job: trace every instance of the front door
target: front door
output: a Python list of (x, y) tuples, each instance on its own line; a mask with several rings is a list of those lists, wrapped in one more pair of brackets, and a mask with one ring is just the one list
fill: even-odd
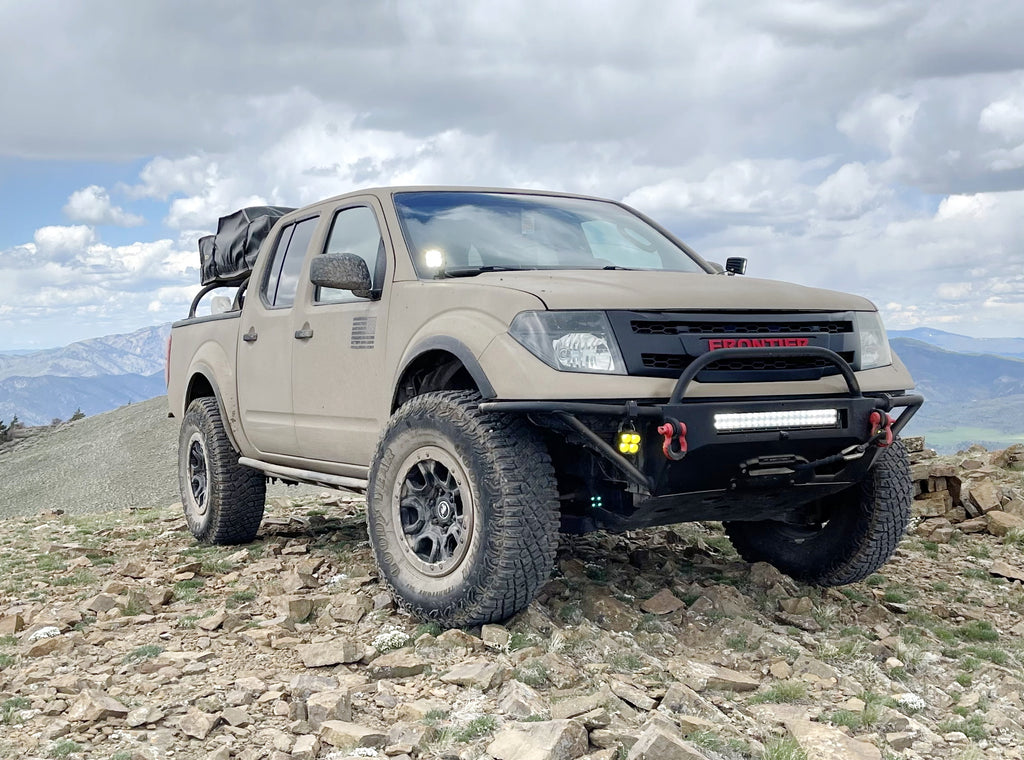
[(383, 377), (387, 305), (390, 288), (386, 287), (387, 275), (393, 261), (386, 235), (382, 235), (381, 210), (374, 198), (350, 200), (334, 214), (323, 253), (354, 253), (366, 261), (373, 285), (372, 297), (364, 298), (347, 291), (311, 287), (308, 299), (302, 308), (302, 327), (307, 329), (308, 339), (295, 342), (292, 356), (295, 424), (297, 439), (305, 458), (362, 466), (369, 464), (381, 426), (389, 410), (388, 384)]
[(307, 251), (320, 217), (312, 217), (285, 225), (282, 229), (260, 283), (251, 282), (247, 294), (247, 302), (243, 310), (237, 348), (237, 392), (243, 430), (251, 443), (263, 454), (298, 455), (298, 446), (293, 419), (291, 363), (296, 331), (294, 301)]

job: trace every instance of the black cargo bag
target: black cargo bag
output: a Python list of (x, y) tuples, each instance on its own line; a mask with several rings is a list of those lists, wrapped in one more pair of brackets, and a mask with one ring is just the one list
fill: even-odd
[(219, 219), (217, 234), (199, 238), (202, 285), (238, 283), (251, 273), (260, 248), (278, 219), (296, 209), (286, 207), (268, 206), (247, 207)]

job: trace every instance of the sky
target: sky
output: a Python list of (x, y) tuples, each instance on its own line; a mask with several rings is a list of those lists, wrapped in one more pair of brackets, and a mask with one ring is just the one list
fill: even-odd
[(1024, 336), (1024, 37), (1024, 4), (1015, 0), (757, 1), (562, 0), (486, 3), (467, 0), (305, 0), (301, 2), (0, 0), (0, 350), (42, 348), (182, 318), (199, 284), (197, 236), (214, 231), (218, 217), (252, 204), (301, 205), (362, 187), (399, 184), (447, 184), (522, 187), (581, 192), (624, 201), (660, 221), (710, 260), (746, 256), (749, 275), (859, 293), (875, 301), (891, 330), (925, 326), (979, 336)]

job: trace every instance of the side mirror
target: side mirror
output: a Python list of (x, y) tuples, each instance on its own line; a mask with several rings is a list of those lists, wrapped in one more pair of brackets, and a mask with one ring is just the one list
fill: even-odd
[(372, 298), (372, 281), (365, 259), (350, 253), (329, 253), (315, 256), (310, 263), (310, 281), (316, 286), (350, 291), (359, 298)]
[(745, 274), (747, 259), (740, 257), (731, 257), (726, 259), (726, 271), (731, 274), (736, 275), (741, 275)]

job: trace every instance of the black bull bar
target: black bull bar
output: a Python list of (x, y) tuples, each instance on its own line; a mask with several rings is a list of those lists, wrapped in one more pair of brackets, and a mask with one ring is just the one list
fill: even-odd
[[(729, 493), (745, 492), (744, 503), (751, 501), (751, 490), (760, 490), (764, 510), (794, 502), (794, 493), (803, 490), (795, 500), (805, 502), (845, 487), (861, 478), (873, 462), (881, 435), (868, 421), (881, 418), (887, 431), (897, 436), (925, 401), (920, 394), (888, 393), (863, 394), (851, 365), (836, 353), (823, 347), (724, 348), (696, 357), (681, 374), (667, 403), (628, 401), (487, 401), (480, 403), (480, 411), (531, 414), (548, 427), (552, 418), (578, 435), (588, 448), (617, 469), (638, 495), (667, 508), (668, 503), (694, 505), (697, 501), (708, 506), (687, 519), (729, 519)], [(700, 372), (715, 362), (740, 358), (784, 359), (793, 357), (818, 358), (836, 367), (848, 387), (845, 394), (759, 398), (686, 398), (686, 391)], [(715, 413), (798, 411), (824, 408), (837, 409), (839, 422), (835, 428), (790, 428), (721, 432), (714, 426)], [(644, 444), (639, 456), (624, 456), (579, 417), (620, 418), (620, 425), (634, 427), (643, 434)], [(688, 451), (675, 462), (663, 449), (658, 430), (675, 419), (685, 422)], [(894, 421), (887, 415), (893, 409), (904, 409)], [(767, 491), (779, 493), (773, 500)]]

